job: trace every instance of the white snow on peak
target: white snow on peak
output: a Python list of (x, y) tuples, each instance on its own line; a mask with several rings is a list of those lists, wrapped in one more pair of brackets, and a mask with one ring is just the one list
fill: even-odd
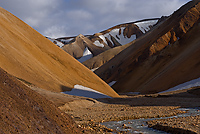
[(95, 40), (97, 41), (93, 42), (96, 46), (104, 48), (103, 47), (105, 46), (103, 44), (98, 41), (100, 40)]
[(82, 63), (83, 62), (93, 57), (93, 55), (88, 48), (89, 47), (86, 47), (83, 53), (83, 56), (79, 59), (77, 60)]
[(68, 39), (61, 39), (61, 43), (62, 42), (66, 44), (69, 44), (70, 41), (74, 39), (75, 38), (70, 38)]
[(65, 45), (61, 42), (59, 41), (58, 40), (56, 45), (60, 47), (60, 48), (64, 46)]
[(142, 32), (145, 33), (150, 30), (150, 26), (152, 26), (158, 22), (158, 20), (149, 20), (151, 21), (146, 21), (135, 23), (133, 24), (137, 25)]
[(193, 87), (200, 86), (200, 76), (199, 78), (186, 82), (176, 86), (167, 90), (160, 92), (158, 93), (163, 93), (173, 91), (187, 89)]
[(74, 85), (74, 88), (70, 91), (60, 92), (63, 93), (71, 95), (80, 96), (92, 98), (111, 98), (111, 97), (106, 95), (102, 93), (87, 87), (85, 87), (81, 85)]
[(61, 42), (56, 40), (57, 39), (48, 38), (49, 40), (61, 48), (62, 47), (65, 45)]
[(104, 36), (103, 35), (99, 35), (99, 39), (100, 37), (108, 46), (108, 44)]
[[(123, 34), (125, 27), (121, 27), (121, 28), (117, 28), (112, 30), (108, 33), (104, 34), (104, 37), (107, 37), (110, 41), (113, 45), (114, 44), (111, 39), (111, 35), (112, 36), (122, 45), (123, 45), (127, 44), (136, 39), (136, 35), (135, 34), (133, 35), (129, 38), (123, 35)], [(121, 29), (121, 34), (119, 34), (120, 29)]]

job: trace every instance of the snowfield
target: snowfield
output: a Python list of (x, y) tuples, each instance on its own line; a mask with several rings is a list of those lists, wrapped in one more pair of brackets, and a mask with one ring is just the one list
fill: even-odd
[(89, 51), (88, 47), (86, 47), (83, 53), (83, 56), (79, 59), (77, 60), (82, 63), (83, 62), (93, 57), (93, 54)]
[(111, 97), (104, 94), (100, 92), (94, 90), (90, 88), (82, 86), (83, 85), (74, 85), (74, 87), (71, 91), (61, 92), (62, 93), (63, 93), (71, 95), (80, 96), (92, 98), (111, 98)]
[(70, 38), (68, 39), (61, 39), (61, 42), (65, 43), (66, 44), (67, 44), (75, 38)]
[(98, 41), (100, 40), (96, 40), (93, 44), (94, 44), (99, 47), (102, 47), (103, 49), (104, 45), (103, 44)]
[[(112, 30), (108, 33), (104, 34), (103, 36), (108, 38), (111, 43), (114, 44), (112, 40), (111, 41), (111, 36), (112, 36), (122, 45), (123, 45), (127, 44), (136, 39), (136, 35), (133, 35), (129, 38), (123, 35), (123, 34), (125, 27), (121, 27), (121, 28), (117, 28)], [(120, 29), (121, 29), (121, 34), (119, 34)]]
[[(123, 34), (125, 27), (120, 27), (122, 28), (118, 28), (114, 29), (107, 33), (103, 35), (98, 36), (107, 44), (108, 44), (106, 40), (105, 39), (106, 36), (112, 44), (114, 44), (112, 40), (111, 41), (111, 36), (112, 36), (122, 45), (128, 44), (129, 43), (136, 39), (136, 35), (135, 34), (133, 35), (129, 38), (128, 37), (123, 35)], [(142, 32), (145, 33), (150, 30), (150, 27), (154, 25), (159, 21), (157, 20), (149, 20), (151, 21), (146, 21), (135, 23), (133, 24), (137, 25)], [(118, 33), (120, 33), (119, 31), (121, 30), (121, 34)]]
[(145, 33), (150, 30), (150, 26), (156, 25), (155, 24), (159, 21), (157, 20), (150, 20), (152, 21), (147, 21), (135, 23), (135, 25), (137, 25), (142, 32)]
[(200, 76), (199, 78), (186, 82), (176, 86), (167, 90), (160, 92), (158, 93), (163, 93), (173, 91), (187, 89), (193, 87), (200, 86)]
[(100, 37), (104, 42), (105, 43), (108, 45), (108, 44), (104, 36), (103, 35), (99, 35), (99, 39)]

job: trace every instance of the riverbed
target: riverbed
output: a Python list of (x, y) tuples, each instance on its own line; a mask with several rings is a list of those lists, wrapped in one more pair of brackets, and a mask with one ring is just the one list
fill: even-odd
[(117, 131), (112, 133), (116, 133), (119, 132), (136, 133), (140, 133), (157, 134), (167, 134), (166, 132), (157, 130), (152, 128), (149, 128), (147, 124), (148, 121), (163, 119), (175, 118), (186, 117), (200, 115), (200, 107), (195, 107), (197, 108), (181, 108), (177, 109), (180, 110), (185, 111), (185, 113), (176, 115), (177, 116), (163, 117), (157, 118), (153, 118), (143, 119), (145, 118), (130, 120), (118, 121), (114, 121), (101, 123), (101, 125), (103, 125), (114, 130), (116, 130)]

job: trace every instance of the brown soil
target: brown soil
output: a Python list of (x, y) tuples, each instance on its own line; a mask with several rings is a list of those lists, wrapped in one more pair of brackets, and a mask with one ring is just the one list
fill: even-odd
[(27, 133), (32, 134), (39, 133), (37, 134), (48, 133), (52, 133), (56, 134), (58, 133), (62, 134), (71, 133), (75, 133), (79, 134), (82, 130), (77, 126), (70, 116), (66, 114), (60, 110), (52, 103), (42, 96), (24, 85), (15, 78), (11, 76), (1, 69), (0, 70), (0, 103), (1, 101), (0, 110), (0, 134), (17, 133)]
[(196, 116), (185, 117), (177, 118), (172, 118), (159, 120), (149, 121), (147, 122), (149, 127), (159, 130), (171, 133), (175, 133), (188, 134), (199, 134), (200, 132), (200, 115)]
[[(72, 117), (85, 131), (95, 133), (99, 133), (115, 131), (116, 130), (111, 130), (99, 124), (100, 122), (124, 120), (131, 119), (146, 118), (163, 117), (175, 115), (179, 113), (185, 112), (177, 110), (177, 108), (186, 107), (199, 107), (200, 97), (197, 93), (199, 92), (198, 88), (193, 89), (188, 89), (180, 91), (165, 93), (161, 94), (139, 95), (121, 95), (121, 98), (113, 98), (97, 99), (97, 100), (89, 98), (71, 96), (70, 100), (66, 100), (69, 98), (69, 95), (64, 95), (59, 93), (43, 92), (42, 93), (42, 89), (37, 89), (36, 91), (42, 94), (52, 101), (57, 104), (60, 109), (65, 112), (72, 116)], [(56, 96), (54, 100), (52, 96)]]

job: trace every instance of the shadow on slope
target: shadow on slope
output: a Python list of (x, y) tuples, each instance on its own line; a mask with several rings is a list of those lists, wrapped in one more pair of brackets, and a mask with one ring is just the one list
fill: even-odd
[(75, 85), (73, 89), (71, 91), (67, 90), (67, 91), (65, 90), (69, 88), (65, 86), (61, 86), (63, 92), (62, 93), (70, 95), (77, 96), (92, 98), (112, 98), (100, 92), (94, 90), (90, 88), (79, 85)]
[(137, 106), (171, 106), (190, 107), (200, 107), (200, 104), (197, 102), (200, 102), (200, 96), (198, 93), (200, 92), (200, 88), (198, 87), (193, 87), (193, 88), (182, 90), (170, 92), (159, 94), (138, 95), (121, 95), (126, 97), (121, 98), (115, 98), (97, 99), (97, 100), (104, 103), (112, 104), (129, 105), (134, 107)]

